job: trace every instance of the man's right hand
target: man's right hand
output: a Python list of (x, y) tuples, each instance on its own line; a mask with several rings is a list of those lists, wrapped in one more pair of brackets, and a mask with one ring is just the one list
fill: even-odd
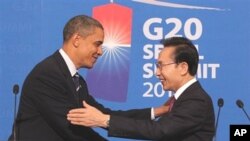
[(80, 125), (90, 127), (102, 127), (106, 128), (108, 126), (108, 122), (110, 118), (110, 115), (108, 115), (104, 114), (94, 107), (88, 104), (84, 101), (83, 102), (83, 106), (86, 108), (79, 108), (70, 110), (68, 114), (67, 113), (67, 118), (72, 124), (76, 125)]

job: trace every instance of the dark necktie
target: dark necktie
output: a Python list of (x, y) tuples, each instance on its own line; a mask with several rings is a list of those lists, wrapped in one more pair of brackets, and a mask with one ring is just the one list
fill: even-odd
[(174, 96), (172, 96), (171, 98), (170, 96), (169, 105), (169, 111), (171, 111), (173, 107), (175, 100), (176, 100)]
[(78, 92), (81, 86), (79, 82), (79, 77), (80, 77), (77, 71), (76, 73), (73, 77), (74, 85), (75, 83), (76, 91)]

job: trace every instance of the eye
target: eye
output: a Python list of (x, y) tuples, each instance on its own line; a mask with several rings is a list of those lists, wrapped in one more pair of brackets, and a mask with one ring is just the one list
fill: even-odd
[(102, 45), (104, 43), (101, 41), (96, 41), (95, 43), (94, 41), (94, 46), (98, 47)]

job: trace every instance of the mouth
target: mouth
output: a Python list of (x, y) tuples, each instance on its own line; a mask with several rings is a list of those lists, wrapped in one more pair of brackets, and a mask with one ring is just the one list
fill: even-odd
[(95, 63), (97, 61), (98, 57), (94, 57), (96, 56), (93, 57)]
[(160, 78), (158, 79), (162, 82), (166, 80), (165, 79)]
[(167, 83), (168, 82), (164, 79), (160, 79), (160, 81), (162, 85), (166, 85)]

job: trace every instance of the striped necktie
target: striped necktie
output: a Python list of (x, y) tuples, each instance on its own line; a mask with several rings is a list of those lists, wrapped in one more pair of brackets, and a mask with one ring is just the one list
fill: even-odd
[(81, 86), (79, 82), (79, 77), (80, 77), (77, 71), (76, 73), (73, 77), (74, 85), (75, 83), (76, 91), (78, 92)]

